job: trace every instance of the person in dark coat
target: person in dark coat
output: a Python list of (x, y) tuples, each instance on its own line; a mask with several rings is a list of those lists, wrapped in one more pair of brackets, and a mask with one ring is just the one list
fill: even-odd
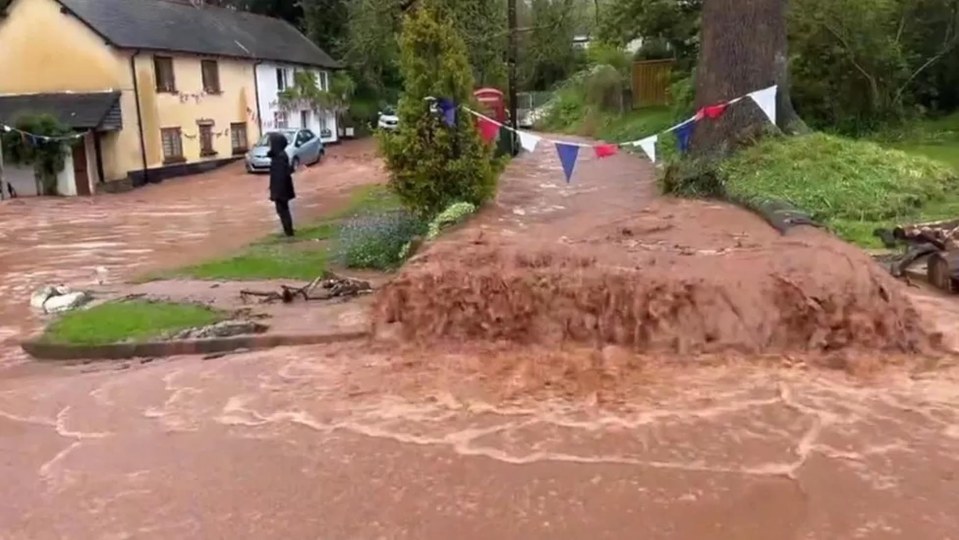
[(270, 200), (274, 202), (276, 210), (283, 228), (284, 234), (288, 237), (294, 236), (294, 231), (289, 202), (295, 198), (295, 193), (292, 176), (292, 167), (288, 156), (285, 150), (288, 145), (286, 137), (279, 133), (272, 133), (270, 137), (270, 150), (268, 155), (271, 159), (270, 174)]

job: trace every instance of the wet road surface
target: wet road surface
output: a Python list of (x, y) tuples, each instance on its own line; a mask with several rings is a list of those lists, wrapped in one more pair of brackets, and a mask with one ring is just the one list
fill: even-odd
[[(29, 294), (45, 285), (62, 283), (76, 288), (94, 284), (96, 267), (107, 267), (109, 279), (118, 282), (151, 271), (180, 266), (226, 254), (278, 229), (278, 220), (267, 194), (268, 177), (246, 174), (240, 162), (204, 175), (173, 179), (123, 194), (83, 198), (22, 199), (0, 203), (0, 342), (8, 342), (38, 328), (38, 321), (28, 309)], [(309, 220), (343, 203), (350, 191), (362, 185), (385, 181), (385, 177), (373, 154), (372, 141), (359, 141), (331, 147), (324, 162), (301, 171), (295, 178), (298, 197), (292, 204), (295, 220)]]
[[(489, 539), (736, 539), (959, 538), (959, 371), (948, 367), (922, 374), (891, 371), (872, 381), (856, 381), (842, 374), (815, 370), (724, 365), (650, 372), (647, 389), (613, 408), (585, 400), (529, 399), (489, 402), (460, 379), (448, 387), (402, 370), (392, 351), (348, 343), (342, 346), (283, 349), (204, 360), (196, 357), (78, 366), (16, 364), (0, 374), (0, 537), (14, 539), (94, 538)], [(231, 196), (231, 209), (197, 202), (225, 191), (221, 184), (158, 185), (155, 197), (141, 190), (116, 206), (97, 201), (95, 217), (52, 217), (73, 201), (44, 202), (51, 211), (28, 207), (42, 227), (17, 226), (16, 248), (4, 242), (5, 293), (19, 295), (46, 277), (75, 275), (53, 263), (73, 255), (77, 276), (108, 259), (123, 274), (185, 261), (262, 234), (274, 218), (260, 196)], [(524, 167), (556, 173), (552, 157), (543, 153), (525, 159)], [(463, 359), (433, 350), (438, 366)], [(170, 221), (183, 232), (148, 234)], [(7, 303), (3, 314), (18, 313), (19, 304)], [(415, 396), (406, 392), (411, 381), (421, 389)], [(116, 216), (115, 206), (125, 208), (127, 219)], [(27, 274), (34, 260), (40, 276)], [(35, 243), (59, 246), (35, 251)], [(186, 212), (174, 220), (163, 212)], [(319, 187), (314, 200), (326, 200)]]

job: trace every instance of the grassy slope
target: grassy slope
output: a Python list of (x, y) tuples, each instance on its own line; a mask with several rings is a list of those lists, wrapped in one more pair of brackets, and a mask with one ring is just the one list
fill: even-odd
[(44, 340), (53, 343), (95, 345), (111, 343), (129, 340), (136, 341), (144, 341), (161, 336), (166, 333), (213, 324), (225, 318), (224, 314), (199, 305), (136, 301), (103, 304), (89, 309), (67, 313), (48, 327), (43, 336)]
[(880, 137), (879, 141), (884, 144), (903, 151), (919, 155), (923, 155), (948, 164), (955, 170), (959, 172), (959, 111), (949, 116), (916, 124), (910, 128)]
[(332, 259), (330, 248), (341, 220), (359, 213), (380, 210), (386, 210), (399, 207), (399, 202), (385, 187), (377, 185), (363, 188), (357, 191), (343, 210), (320, 221), (298, 229), (296, 238), (289, 240), (278, 234), (271, 235), (232, 256), (208, 261), (154, 277), (176, 277), (217, 280), (289, 279), (311, 280), (323, 273)]
[(811, 213), (814, 218), (834, 228), (839, 235), (848, 240), (864, 246), (877, 246), (878, 240), (872, 236), (874, 229), (906, 221), (939, 218), (959, 201), (959, 180), (948, 166), (927, 158), (884, 147), (872, 142), (851, 140), (822, 134), (814, 134), (799, 137), (767, 139), (726, 161), (721, 167), (727, 191), (732, 197), (748, 200), (783, 199)]

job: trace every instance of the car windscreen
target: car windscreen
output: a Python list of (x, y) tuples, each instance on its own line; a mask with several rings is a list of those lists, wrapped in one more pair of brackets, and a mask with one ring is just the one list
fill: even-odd
[(289, 140), (291, 140), (293, 136), (293, 132), (270, 132), (263, 135), (257, 143), (256, 146), (263, 147), (269, 147), (270, 145), (269, 138), (275, 133), (283, 135), (287, 140), (289, 145)]

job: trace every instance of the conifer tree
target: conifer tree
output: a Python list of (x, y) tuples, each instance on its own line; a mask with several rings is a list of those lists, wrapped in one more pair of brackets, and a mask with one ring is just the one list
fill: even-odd
[(474, 81), (464, 41), (452, 24), (430, 0), (424, 0), (421, 5), (406, 16), (400, 41), (401, 69), (404, 81), (404, 93), (398, 104), (399, 128), (395, 133), (383, 133), (379, 141), (390, 173), (390, 186), (410, 210), (424, 217), (431, 217), (455, 202), (468, 202), (479, 206), (495, 194), (498, 165), (494, 158), (492, 147), (484, 143), (478, 134), (474, 117), (458, 108), (454, 126), (447, 126), (440, 115), (431, 112), (428, 98), (449, 98), (458, 106), (472, 106)]

